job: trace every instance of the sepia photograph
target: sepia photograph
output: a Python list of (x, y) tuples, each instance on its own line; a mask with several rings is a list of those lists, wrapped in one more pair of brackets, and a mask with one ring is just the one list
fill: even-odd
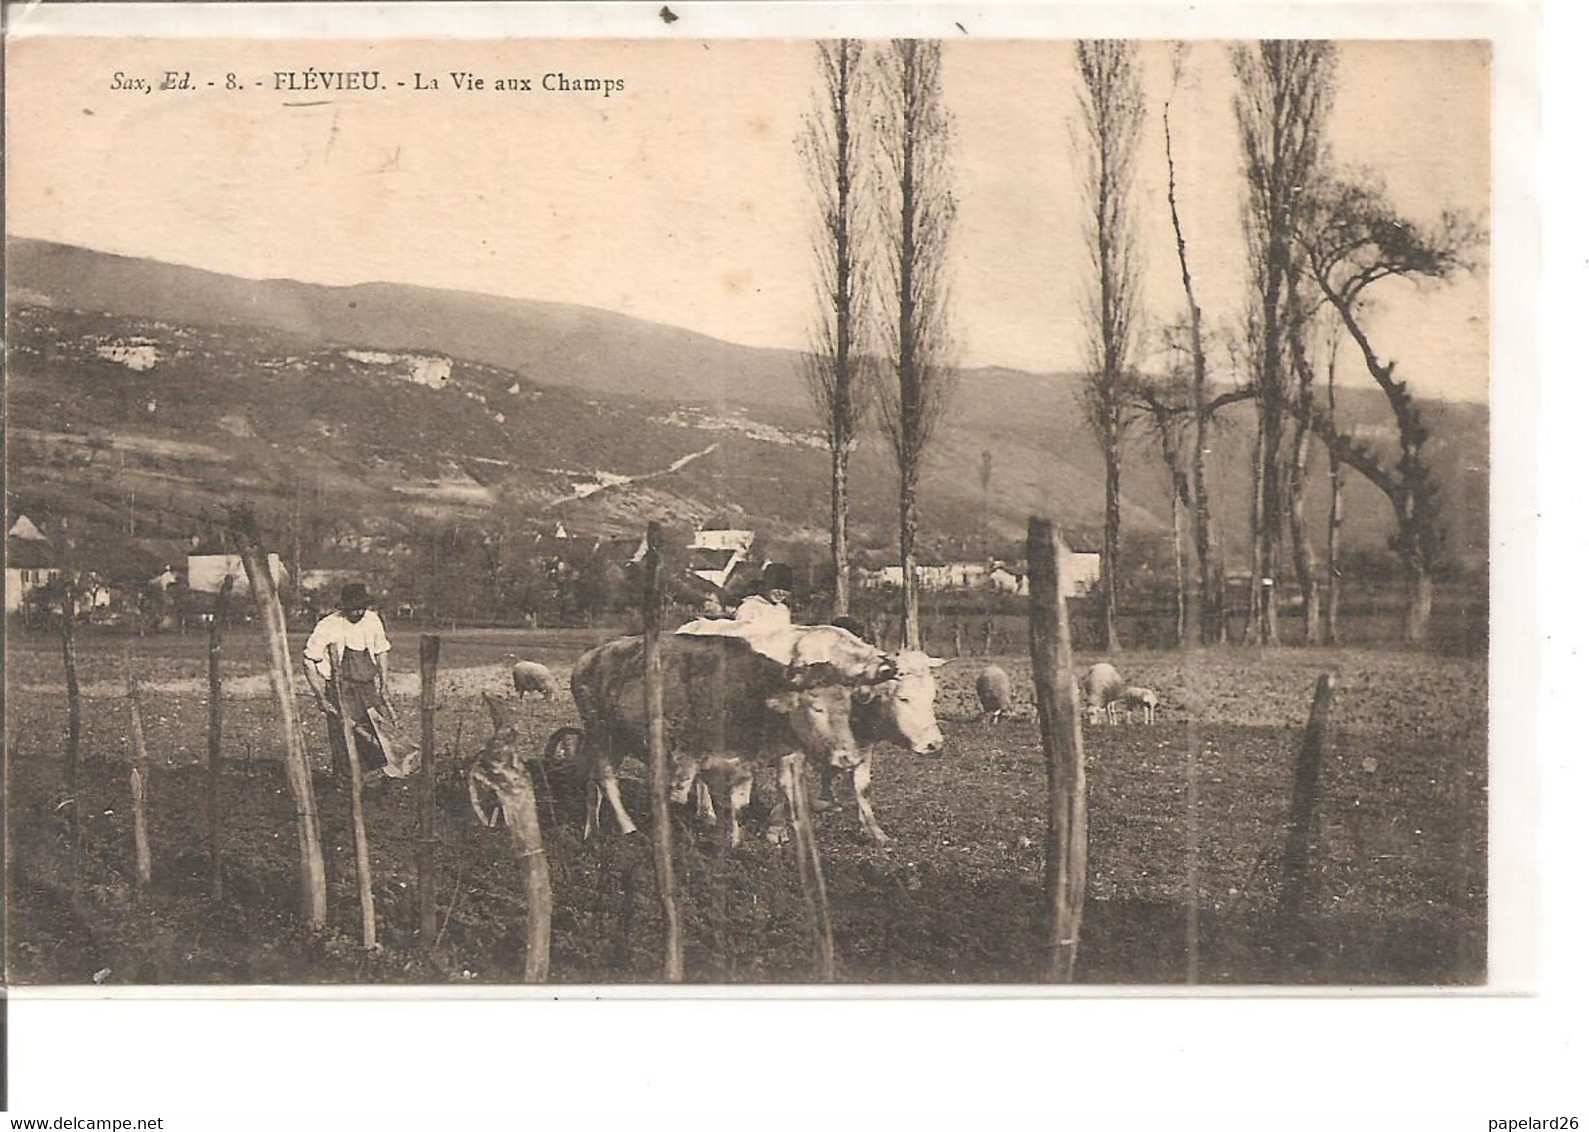
[(1491, 371), (1492, 52), (1484, 38), (993, 38), (951, 21), (929, 37), (713, 37), (664, 6), (647, 38), (259, 38), (12, 34), (6, 44), (5, 982), (17, 988), (474, 987), (893, 988), (1496, 989), (1491, 956), (1491, 392), (1530, 373)]

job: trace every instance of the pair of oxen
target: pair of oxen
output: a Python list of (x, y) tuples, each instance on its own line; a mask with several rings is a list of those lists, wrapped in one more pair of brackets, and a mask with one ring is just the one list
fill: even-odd
[[(786, 818), (794, 804), (793, 788), (807, 758), (821, 768), (821, 808), (833, 805), (833, 782), (841, 774), (850, 775), (861, 823), (875, 844), (887, 841), (870, 799), (871, 747), (888, 741), (921, 756), (940, 753), (944, 741), (933, 711), (937, 688), (932, 669), (944, 663), (915, 650), (887, 654), (839, 627), (792, 627), (792, 660), (788, 665), (754, 650), (747, 641), (725, 636), (665, 635), (661, 640), (665, 742), (669, 758), (670, 801), (686, 805), (694, 795), (699, 816), (715, 824), (718, 804), (726, 803), (728, 840), (735, 846), (741, 841), (740, 813), (750, 801), (756, 765), (776, 766), (783, 796), (768, 825), (773, 841), (787, 837)], [(621, 833), (637, 829), (619, 793), (616, 768), (627, 757), (648, 759), (643, 638), (625, 636), (586, 652), (574, 666), (571, 689), (584, 726), (583, 753), (586, 761), (586, 837), (598, 827), (603, 803), (611, 807)]]

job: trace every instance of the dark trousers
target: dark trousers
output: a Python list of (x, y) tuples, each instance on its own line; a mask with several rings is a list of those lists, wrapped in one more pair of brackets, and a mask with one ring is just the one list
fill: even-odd
[[(367, 711), (372, 707), (381, 707), (381, 701), (373, 681), (357, 681), (344, 679), (350, 709), (349, 718), (355, 726), (355, 742), (363, 770), (373, 770), (386, 766), (387, 760), (379, 745), (366, 736), (371, 730)], [(348, 769), (348, 755), (344, 740), (342, 719), (336, 715), (326, 715), (334, 774), (345, 775)], [(336, 687), (327, 687), (328, 699), (341, 710)]]

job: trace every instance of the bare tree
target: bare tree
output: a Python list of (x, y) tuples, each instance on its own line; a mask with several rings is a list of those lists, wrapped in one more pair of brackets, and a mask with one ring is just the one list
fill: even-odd
[(1397, 515), (1398, 531), (1393, 544), (1407, 571), (1411, 589), (1403, 636), (1412, 643), (1426, 639), (1433, 598), (1433, 570), (1441, 544), (1437, 487), (1423, 450), (1430, 435), (1405, 381), (1395, 378), (1395, 362), (1378, 356), (1364, 322), (1368, 288), (1387, 278), (1443, 281), (1476, 266), (1475, 255), (1487, 236), (1472, 219), (1448, 211), (1434, 225), (1422, 225), (1397, 213), (1386, 200), (1382, 186), (1364, 175), (1333, 177), (1312, 205), (1301, 229), (1301, 243), (1310, 275), (1361, 352), (1367, 370), (1386, 397), (1398, 429), (1399, 457), (1394, 468), (1387, 467), (1370, 446), (1335, 429), (1333, 419), (1322, 433), (1337, 455), (1385, 493)]
[(1197, 637), (1195, 621), (1191, 616), (1189, 557), (1186, 545), (1186, 516), (1194, 506), (1190, 477), (1187, 472), (1187, 426), (1198, 418), (1184, 403), (1178, 403), (1181, 390), (1187, 383), (1183, 375), (1173, 375), (1162, 382), (1143, 379), (1136, 383), (1134, 397), (1151, 424), (1168, 477), (1172, 516), (1173, 545), (1176, 570), (1177, 636), (1183, 645), (1191, 644)]
[(1251, 289), (1249, 321), (1250, 368), (1255, 389), (1258, 426), (1254, 452), (1254, 600), (1248, 633), (1258, 645), (1278, 642), (1278, 611), (1275, 596), (1279, 549), (1286, 504), (1281, 453), (1290, 398), (1291, 373), (1285, 359), (1291, 314), (1287, 310), (1297, 221), (1304, 203), (1317, 184), (1323, 129), (1333, 101), (1335, 48), (1324, 41), (1265, 41), (1233, 47), (1230, 55), (1238, 88), (1234, 100), (1246, 187), (1242, 221), (1247, 239)]
[(1198, 599), (1197, 637), (1203, 643), (1217, 643), (1220, 636), (1220, 613), (1211, 554), (1211, 520), (1205, 461), (1209, 452), (1208, 369), (1202, 322), (1202, 309), (1196, 295), (1178, 203), (1170, 114), (1172, 100), (1184, 73), (1185, 45), (1178, 43), (1172, 49), (1172, 76), (1170, 94), (1164, 102), (1163, 119), (1167, 173), (1167, 196), (1188, 314), (1184, 337), (1190, 357), (1192, 406), (1195, 413), (1189, 476), (1191, 535), (1197, 561), (1198, 579)]
[(1287, 282), (1287, 322), (1288, 348), (1295, 391), (1295, 427), (1293, 431), (1291, 460), (1287, 478), (1288, 508), (1296, 580), (1304, 601), (1306, 644), (1316, 645), (1321, 642), (1321, 613), (1315, 554), (1309, 533), (1306, 506), (1308, 462), (1313, 436), (1311, 429), (1315, 408), (1313, 372), (1308, 347), (1308, 329), (1317, 305), (1304, 301), (1301, 257), (1293, 257)]
[(948, 246), (956, 207), (952, 194), (952, 122), (942, 103), (941, 45), (935, 41), (893, 40), (878, 53), (879, 141), (883, 164), (879, 196), (884, 232), (885, 313), (882, 334), (897, 381), (881, 383), (880, 409), (885, 432), (893, 449), (900, 478), (901, 636), (904, 647), (920, 648), (920, 621), (914, 547), (919, 519), (917, 490), (932, 436), (950, 407), (955, 375), (946, 362), (950, 347), (949, 317)]
[(1095, 277), (1085, 303), (1089, 335), (1089, 367), (1082, 394), (1089, 422), (1105, 462), (1104, 532), (1101, 567), (1105, 637), (1109, 652), (1118, 651), (1117, 610), (1119, 585), (1121, 444), (1130, 419), (1129, 394), (1140, 292), (1137, 233), (1132, 198), (1132, 184), (1145, 113), (1137, 46), (1126, 40), (1079, 41), (1075, 50), (1082, 83), (1079, 95), (1085, 137), (1079, 142), (1086, 169), (1085, 192), (1089, 206), (1084, 218), (1084, 231)]
[[(1212, 572), (1206, 550), (1196, 550), (1195, 524), (1189, 520), (1198, 504), (1195, 476), (1207, 439), (1217, 425), (1221, 408), (1253, 397), (1251, 386), (1238, 386), (1210, 398), (1196, 377), (1188, 374), (1183, 352), (1197, 336), (1181, 325), (1166, 330), (1168, 348), (1175, 359), (1167, 376), (1156, 380), (1143, 375), (1132, 382), (1129, 395), (1134, 414), (1146, 419), (1151, 427), (1169, 482), (1177, 582), (1177, 634), (1182, 643), (1218, 643), (1218, 602), (1212, 595), (1204, 602), (1193, 602), (1206, 589), (1217, 590), (1214, 578), (1201, 579), (1194, 595), (1191, 558), (1197, 556), (1200, 570)], [(1203, 606), (1194, 617), (1194, 604)], [(1201, 502), (1207, 505), (1206, 488)]]
[(867, 116), (869, 98), (860, 40), (821, 42), (816, 51), (821, 80), (815, 109), (806, 116), (799, 146), (818, 204), (820, 225), (812, 243), (817, 265), (818, 313), (804, 375), (810, 396), (822, 420), (831, 457), (831, 503), (830, 548), (834, 579), (833, 616), (845, 614), (849, 610), (848, 470), (875, 387), (872, 368), (860, 340), (866, 322), (864, 305), (869, 283), (864, 250), (867, 234), (860, 192), (864, 181), (862, 128)]
[[(1330, 645), (1340, 644), (1339, 613), (1342, 579), (1340, 567), (1340, 536), (1344, 520), (1343, 463), (1338, 446), (1328, 445), (1331, 505), (1330, 503), (1326, 556), (1326, 595), (1324, 613), (1324, 642)], [(1331, 434), (1337, 432), (1336, 401), (1336, 384), (1339, 338), (1338, 321), (1330, 336), (1327, 371), (1326, 416), (1327, 429)]]

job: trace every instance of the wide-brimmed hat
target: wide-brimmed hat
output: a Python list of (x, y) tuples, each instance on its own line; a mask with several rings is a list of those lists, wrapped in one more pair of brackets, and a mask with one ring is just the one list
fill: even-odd
[(762, 577), (762, 589), (767, 590), (777, 590), (792, 591), (794, 587), (794, 580), (792, 568), (788, 564), (778, 563), (769, 563), (764, 569)]
[(357, 608), (368, 608), (369, 602), (369, 595), (364, 583), (346, 583), (342, 588), (339, 601), (339, 609), (346, 610)]

